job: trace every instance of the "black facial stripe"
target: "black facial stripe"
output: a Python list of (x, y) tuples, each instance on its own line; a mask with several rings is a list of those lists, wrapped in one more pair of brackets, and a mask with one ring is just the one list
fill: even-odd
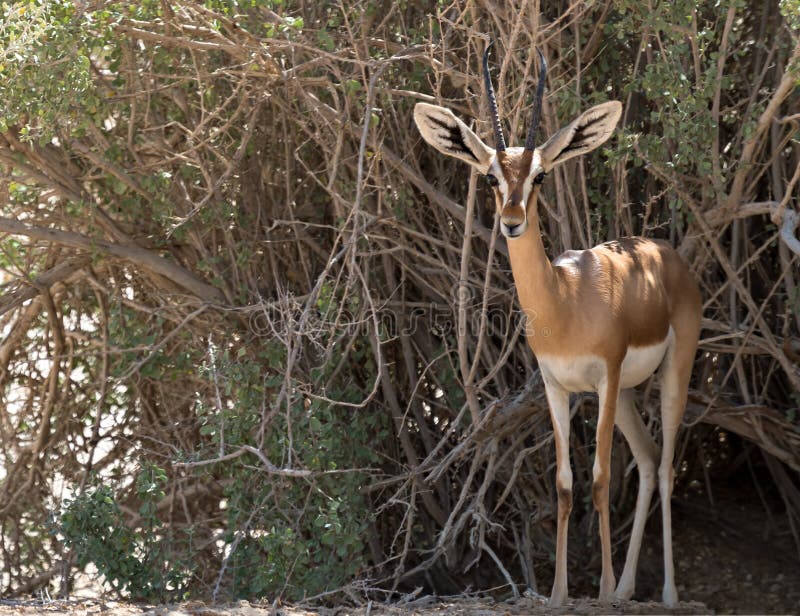
[(480, 162), (473, 152), (468, 148), (465, 142), (459, 126), (447, 124), (448, 123), (428, 115), (429, 121), (447, 132), (442, 137), (445, 141), (449, 141), (449, 145), (446, 146), (448, 150), (456, 154), (463, 154), (468, 156), (476, 162)]

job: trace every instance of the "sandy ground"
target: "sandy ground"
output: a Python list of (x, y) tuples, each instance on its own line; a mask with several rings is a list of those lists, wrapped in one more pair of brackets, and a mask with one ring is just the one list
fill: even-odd
[(92, 601), (72, 601), (26, 602), (0, 601), (0, 616), (31, 616), (40, 614), (58, 616), (227, 616), (394, 616), (408, 615), (431, 616), (510, 616), (527, 614), (546, 615), (579, 614), (714, 614), (702, 603), (682, 603), (674, 610), (666, 610), (662, 604), (647, 602), (617, 602), (605, 605), (595, 600), (585, 599), (571, 600), (562, 608), (548, 608), (542, 598), (524, 598), (516, 601), (496, 602), (489, 599), (462, 598), (447, 600), (438, 600), (431, 597), (424, 597), (404, 605), (371, 604), (356, 608), (343, 607), (314, 609), (286, 606), (261, 606), (244, 602), (232, 605), (210, 605), (199, 602), (170, 606), (154, 606)]
[[(93, 599), (47, 601), (0, 599), (0, 616), (31, 616), (35, 615), (76, 616), (396, 616), (411, 614), (422, 616), (497, 616), (582, 614), (800, 614), (800, 563), (797, 546), (784, 513), (774, 511), (768, 515), (756, 496), (746, 499), (738, 489), (730, 494), (718, 489), (715, 508), (706, 502), (703, 495), (684, 495), (673, 502), (676, 578), (680, 596), (696, 601), (682, 603), (674, 610), (666, 610), (663, 604), (646, 600), (660, 597), (663, 580), (659, 520), (651, 521), (639, 565), (636, 596), (644, 601), (603, 604), (594, 599), (573, 599), (562, 608), (548, 609), (545, 598), (535, 595), (505, 602), (469, 596), (451, 598), (416, 596), (404, 603), (387, 604), (375, 603), (359, 607), (318, 608), (243, 602), (225, 605), (212, 605), (201, 602), (156, 606)], [(581, 585), (575, 574), (569, 590), (576, 595), (589, 595), (597, 592), (596, 581)], [(599, 561), (586, 566), (599, 572)]]

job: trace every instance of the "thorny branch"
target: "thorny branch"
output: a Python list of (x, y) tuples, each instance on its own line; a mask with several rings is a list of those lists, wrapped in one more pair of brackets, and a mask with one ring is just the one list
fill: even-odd
[[(261, 532), (262, 512), (253, 510), (233, 529), (221, 504), (229, 495), (232, 468), (254, 469), (265, 490), (261, 506), (291, 525), (309, 515), (302, 503), (284, 501), (287, 485), (304, 485), (309, 495), (324, 492), (316, 482), (334, 471), (317, 469), (307, 447), (310, 417), (337, 416), (341, 449), (355, 437), (381, 461), (372, 467), (334, 469), (366, 478), (357, 487), (375, 515), (364, 532), (371, 565), (359, 573), (399, 593), (447, 576), (465, 586), (470, 566), (485, 568), (487, 581), (517, 591), (521, 578), (534, 584), (553, 547), (552, 435), (538, 369), (523, 340), (524, 324), (515, 302), (506, 249), (477, 175), (425, 147), (413, 129), (411, 111), (418, 100), (448, 105), (485, 137), (491, 131), (482, 107), (478, 60), (488, 34), (504, 51), (497, 85), (501, 112), (519, 135), (528, 116), (534, 45), (544, 51), (552, 66), (542, 118), (546, 137), (570, 119), (573, 110), (612, 96), (626, 101), (624, 126), (607, 152), (563, 167), (545, 187), (541, 220), (550, 256), (626, 233), (675, 238), (705, 290), (704, 330), (695, 367), (682, 449), (700, 448), (720, 430), (764, 451), (769, 472), (787, 503), (796, 503), (796, 477), (782, 469), (800, 470), (797, 421), (800, 380), (798, 189), (797, 41), (782, 27), (769, 48), (750, 54), (755, 24), (732, 5), (715, 36), (719, 54), (709, 67), (696, 23), (682, 32), (692, 52), (685, 60), (668, 57), (663, 33), (644, 28), (633, 43), (608, 39), (597, 24), (615, 25), (614, 3), (575, 2), (561, 4), (456, 2), (429, 18), (415, 5), (364, 15), (359, 3), (293, 5), (293, 19), (258, 7), (234, 17), (191, 2), (173, 2), (159, 19), (122, 19), (112, 25), (122, 50), (116, 65), (92, 56), (92, 76), (105, 106), (87, 130), (73, 131), (66, 120), (49, 141), (26, 140), (16, 124), (0, 135), (0, 254), (2, 261), (0, 376), (5, 413), (0, 414), (0, 520), (6, 594), (23, 593), (49, 583), (65, 555), (55, 536), (30, 532), (46, 523), (58, 485), (87, 487), (94, 479), (115, 477), (132, 526), (142, 524), (131, 485), (136, 463), (148, 460), (165, 467), (170, 484), (156, 511), (175, 531), (204, 533), (194, 585), (221, 594), (246, 534)], [(705, 110), (713, 117), (711, 181), (699, 168), (676, 168), (684, 153), (655, 118), (684, 112), (659, 107), (627, 80), (685, 61), (695, 95), (705, 91), (701, 79), (715, 79)], [(573, 400), (575, 477), (590, 476), (592, 396)], [(657, 424), (657, 386), (644, 387), (642, 410)], [(610, 46), (627, 68), (610, 74), (600, 68)], [(709, 474), (686, 460), (678, 483)], [(633, 507), (624, 489), (616, 489), (614, 506), (625, 515)], [(619, 486), (630, 455), (618, 446), (621, 463), (612, 485)], [(229, 530), (237, 536), (224, 551), (215, 542)], [(790, 524), (800, 519), (800, 505), (787, 507)], [(757, 12), (780, 24), (777, 7)], [(646, 137), (655, 137), (664, 150), (646, 149)], [(243, 438), (234, 425), (254, 418)], [(407, 23), (430, 24), (423, 37)], [(378, 427), (364, 437), (366, 417)]]

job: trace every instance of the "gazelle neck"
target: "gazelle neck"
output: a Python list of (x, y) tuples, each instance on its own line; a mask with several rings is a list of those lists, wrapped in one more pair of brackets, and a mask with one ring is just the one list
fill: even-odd
[(516, 288), (520, 304), (528, 319), (539, 319), (548, 316), (551, 311), (555, 309), (558, 302), (555, 273), (552, 265), (545, 252), (540, 227), (539, 218), (535, 203), (529, 209), (527, 230), (519, 237), (507, 240), (509, 256)]

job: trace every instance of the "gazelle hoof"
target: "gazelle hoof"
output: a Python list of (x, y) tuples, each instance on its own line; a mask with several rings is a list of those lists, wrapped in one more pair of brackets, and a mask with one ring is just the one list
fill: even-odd
[(678, 603), (678, 595), (676, 589), (673, 587), (664, 587), (662, 598), (663, 598), (663, 603), (670, 607), (675, 607)]
[(614, 592), (600, 592), (598, 595), (598, 599), (600, 602), (609, 604), (615, 601), (617, 598)]
[(613, 596), (616, 600), (627, 601), (631, 599), (634, 594), (635, 590), (634, 588), (627, 588), (623, 589), (619, 588), (614, 592)]
[(624, 575), (615, 589), (614, 596), (619, 600), (630, 600), (634, 594), (635, 590), (635, 585), (627, 580)]
[(601, 602), (610, 602), (615, 599), (615, 595), (614, 591), (616, 586), (616, 581), (612, 574), (609, 579), (601, 576), (599, 593), (598, 597)]
[(566, 591), (561, 591), (557, 592), (554, 590), (548, 602), (548, 607), (560, 607), (565, 603), (567, 599), (567, 595)]

